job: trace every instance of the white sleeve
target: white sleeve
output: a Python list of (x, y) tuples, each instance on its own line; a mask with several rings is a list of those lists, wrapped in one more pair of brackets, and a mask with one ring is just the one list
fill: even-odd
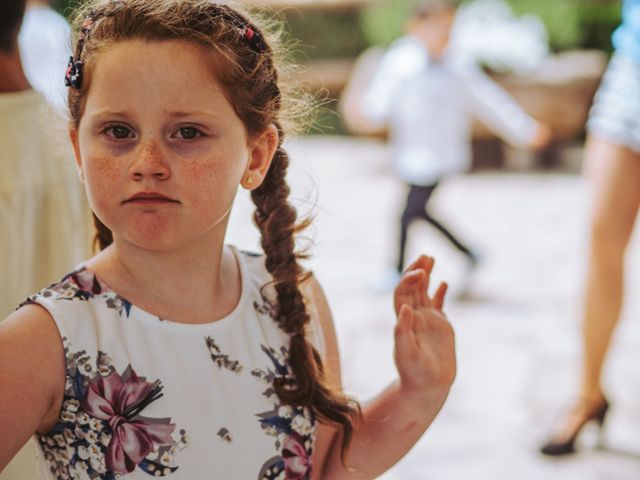
[(536, 134), (537, 124), (507, 92), (478, 68), (473, 68), (466, 67), (463, 75), (467, 90), (471, 111), (473, 115), (491, 130), (506, 141), (517, 146), (524, 146), (530, 143)]
[(362, 97), (361, 112), (370, 122), (383, 123), (388, 120), (390, 112), (404, 81), (418, 71), (424, 65), (423, 54), (412, 42), (401, 40), (393, 44), (383, 56)]

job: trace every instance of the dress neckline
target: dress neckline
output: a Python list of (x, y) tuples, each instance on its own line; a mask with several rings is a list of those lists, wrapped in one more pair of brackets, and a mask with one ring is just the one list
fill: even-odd
[(81, 264), (75, 271), (76, 275), (85, 273), (91, 276), (91, 279), (80, 278), (80, 288), (84, 289), (85, 284), (92, 283), (97, 282), (100, 295), (106, 297), (108, 307), (116, 310), (123, 316), (153, 327), (185, 333), (201, 333), (230, 328), (241, 315), (249, 303), (248, 298), (249, 287), (247, 266), (244, 257), (235, 246), (229, 245), (237, 262), (241, 279), (241, 293), (238, 301), (232, 310), (226, 315), (210, 322), (200, 323), (184, 323), (161, 318), (129, 301), (114, 290), (95, 273), (87, 267), (85, 263)]

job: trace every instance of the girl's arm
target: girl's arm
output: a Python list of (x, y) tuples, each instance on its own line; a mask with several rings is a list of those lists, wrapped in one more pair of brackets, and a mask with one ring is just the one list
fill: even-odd
[[(319, 425), (314, 462), (314, 479), (374, 479), (392, 466), (406, 454), (430, 425), (445, 401), (456, 372), (453, 331), (441, 310), (447, 286), (441, 284), (433, 298), (427, 295), (430, 274), (433, 267), (433, 259), (422, 256), (407, 269), (394, 293), (394, 300), (398, 321), (395, 328), (395, 361), (400, 377), (375, 398), (363, 406), (363, 418), (354, 427), (353, 440), (347, 456), (347, 469), (342, 464), (340, 458), (340, 435), (337, 430), (325, 425)], [(314, 281), (310, 299), (315, 302), (317, 314), (323, 327), (326, 347), (326, 368), (329, 379), (336, 388), (340, 388), (339, 362), (336, 337), (328, 305), (319, 285)]]
[(60, 336), (53, 320), (43, 308), (33, 305), (28, 305), (15, 312), (5, 320), (0, 322), (0, 469), (1, 472), (13, 457), (36, 431), (46, 432), (55, 424), (62, 402), (65, 378), (65, 356)]

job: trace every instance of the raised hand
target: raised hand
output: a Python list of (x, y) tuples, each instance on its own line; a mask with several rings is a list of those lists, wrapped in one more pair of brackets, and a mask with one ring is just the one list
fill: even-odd
[(447, 288), (445, 283), (441, 283), (432, 297), (428, 292), (431, 272), (434, 265), (434, 259), (423, 255), (407, 268), (394, 292), (394, 303), (397, 319), (395, 330), (395, 345), (394, 356), (403, 393), (426, 399), (433, 393), (438, 394), (449, 389), (455, 377), (456, 367), (454, 332), (442, 310)]

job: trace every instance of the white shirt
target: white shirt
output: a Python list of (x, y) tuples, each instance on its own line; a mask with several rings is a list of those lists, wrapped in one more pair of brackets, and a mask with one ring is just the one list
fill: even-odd
[(472, 118), (476, 117), (492, 130), (514, 145), (524, 145), (532, 139), (536, 131), (536, 124), (506, 92), (475, 66), (464, 65), (447, 56), (438, 62), (430, 59), (426, 50), (416, 39), (406, 36), (393, 43), (381, 60), (379, 66), (363, 96), (362, 112), (368, 119), (377, 123), (388, 123), (396, 170), (402, 180), (413, 185), (430, 185), (449, 175), (465, 170), (470, 165), (470, 143)]
[(71, 29), (65, 18), (49, 7), (43, 6), (34, 6), (27, 8), (25, 13), (19, 36), (19, 47), (23, 68), (28, 79), (33, 88), (44, 94), (48, 101), (58, 111), (65, 111), (66, 105), (67, 92), (64, 83), (64, 76), (71, 52)]
[(0, 293), (0, 321), (9, 315), (28, 294), (59, 279), (61, 274), (76, 266), (89, 252), (89, 214), (82, 185), (78, 178), (71, 147), (67, 140), (66, 125), (53, 115), (42, 94), (33, 90), (0, 94)]

